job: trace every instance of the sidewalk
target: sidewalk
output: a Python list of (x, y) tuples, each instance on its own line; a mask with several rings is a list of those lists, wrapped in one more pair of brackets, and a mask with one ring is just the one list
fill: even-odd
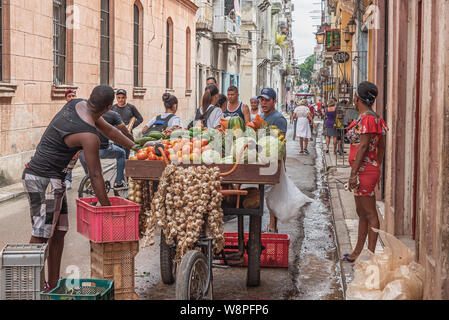
[[(25, 194), (22, 182), (14, 184), (0, 188), (0, 203), (19, 197)], [(73, 181), (75, 181), (75, 178), (81, 178), (85, 176), (84, 170), (80, 164), (78, 164), (73, 171)], [(112, 162), (116, 160), (101, 160), (103, 169), (108, 165), (114, 163)], [(72, 189), (74, 188), (78, 188), (78, 185), (72, 185)]]
[[(350, 175), (351, 169), (348, 162), (349, 149), (349, 145), (345, 145), (345, 152), (344, 156), (335, 155), (332, 143), (331, 144), (329, 154), (325, 153), (326, 147), (324, 138), (323, 141), (323, 151), (325, 155), (325, 161), (329, 191), (330, 202), (334, 217), (336, 230), (335, 229), (340, 259), (347, 253), (351, 253), (356, 246), (358, 234), (358, 218), (354, 198), (352, 193), (345, 190), (344, 186), (347, 182)], [(343, 278), (343, 283), (346, 291), (347, 285), (353, 280), (353, 265), (348, 263), (342, 262), (341, 267)], [(379, 240), (376, 249), (376, 253), (383, 252), (383, 246)]]

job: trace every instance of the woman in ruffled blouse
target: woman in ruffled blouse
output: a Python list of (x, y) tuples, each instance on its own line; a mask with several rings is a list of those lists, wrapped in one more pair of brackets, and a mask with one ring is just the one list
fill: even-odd
[(372, 107), (378, 95), (378, 88), (373, 83), (367, 82), (362, 82), (358, 87), (354, 96), (354, 106), (361, 116), (348, 127), (348, 134), (351, 144), (350, 148), (349, 161), (352, 169), (348, 184), (350, 190), (354, 192), (357, 211), (359, 217), (358, 240), (356, 246), (351, 254), (345, 254), (342, 260), (351, 263), (355, 261), (362, 251), (368, 235), (368, 249), (374, 253), (376, 246), (378, 234), (371, 229), (374, 228), (379, 229), (379, 223), (376, 206), (375, 189), (381, 177), (381, 167), (385, 152), (385, 136), (388, 129), (383, 119), (378, 116), (372, 109)]

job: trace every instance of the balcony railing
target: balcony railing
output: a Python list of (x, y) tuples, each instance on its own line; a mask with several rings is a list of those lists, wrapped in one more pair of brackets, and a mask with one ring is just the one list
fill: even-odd
[(198, 6), (199, 4), (199, 8), (196, 14), (196, 21), (197, 31), (204, 31), (202, 30), (212, 31), (213, 25), (213, 8), (211, 4), (210, 4), (206, 1), (199, 1)]
[(228, 17), (224, 16), (215, 16), (214, 19), (213, 28), (213, 32), (216, 33), (228, 33), (234, 35), (239, 35), (240, 33), (240, 25), (233, 21)]

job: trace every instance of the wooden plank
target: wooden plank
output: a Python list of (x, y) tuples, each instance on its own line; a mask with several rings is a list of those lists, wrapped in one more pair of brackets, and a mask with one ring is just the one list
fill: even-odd
[[(280, 170), (281, 166), (279, 161), (279, 164), (276, 173), (270, 175), (264, 174), (263, 169), (267, 169), (270, 165), (244, 164), (240, 164), (232, 175), (223, 178), (223, 183), (246, 184), (267, 184), (271, 185), (278, 184), (280, 180)], [(150, 161), (128, 160), (126, 162), (125, 170), (126, 176), (134, 179), (155, 181), (159, 180), (166, 166), (163, 161)], [(205, 165), (209, 167), (214, 166), (219, 168), (221, 172), (226, 172), (232, 169), (233, 165), (229, 164), (221, 164), (217, 165)], [(195, 164), (189, 165), (180, 165), (184, 167), (193, 166), (200, 166)]]

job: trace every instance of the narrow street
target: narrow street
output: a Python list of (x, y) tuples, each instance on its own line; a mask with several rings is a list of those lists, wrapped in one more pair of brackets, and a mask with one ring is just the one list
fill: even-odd
[[(256, 288), (247, 288), (246, 283), (247, 268), (238, 267), (214, 269), (214, 298), (218, 300), (278, 300), (291, 299), (295, 300), (342, 299), (343, 293), (331, 214), (326, 204), (326, 188), (323, 166), (322, 139), (319, 133), (309, 147), (311, 154), (307, 156), (300, 156), (298, 140), (292, 141), (293, 128), (290, 124), (287, 147), (287, 173), (304, 194), (313, 199), (313, 203), (306, 205), (296, 219), (287, 225), (279, 223), (279, 233), (290, 235), (289, 269), (261, 268), (261, 285)], [(81, 178), (74, 178), (74, 188), (68, 192), (69, 204), (70, 229), (66, 237), (61, 272), (62, 277), (73, 276), (84, 278), (90, 278), (90, 260), (89, 241), (76, 232), (76, 190)], [(159, 241), (154, 246), (141, 250), (136, 258), (136, 291), (141, 299), (175, 299), (175, 285), (167, 286), (161, 282), (159, 267)], [(28, 243), (31, 230), (27, 199), (23, 196), (0, 204), (0, 248), (7, 243)], [(225, 223), (225, 232), (237, 232), (237, 219)], [(266, 229), (269, 219), (268, 211), (266, 210), (263, 220), (262, 230)], [(249, 221), (245, 221), (246, 232)]]

